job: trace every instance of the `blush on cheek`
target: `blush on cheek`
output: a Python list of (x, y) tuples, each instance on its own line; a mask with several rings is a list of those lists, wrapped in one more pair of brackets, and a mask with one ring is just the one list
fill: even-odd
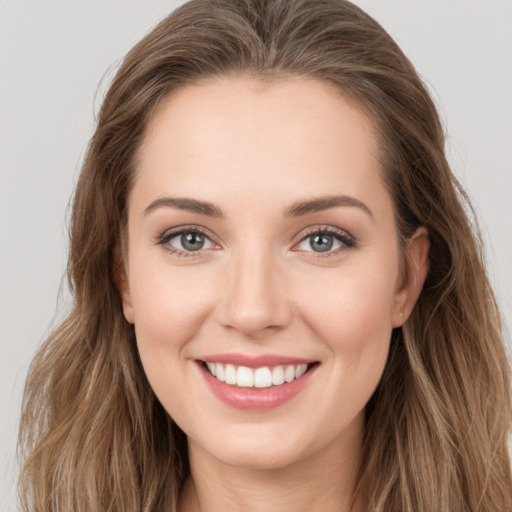
[(353, 339), (350, 334), (360, 337), (362, 333), (368, 333), (380, 331), (391, 332), (392, 293), (382, 287), (364, 287), (359, 283), (346, 284), (333, 287), (331, 283), (332, 292), (319, 295), (315, 300), (309, 299), (309, 304), (307, 310), (307, 316), (315, 329), (330, 333), (330, 337), (338, 337), (346, 340)]
[(151, 307), (136, 309), (135, 322), (135, 327), (138, 337), (139, 342), (148, 345), (178, 346), (190, 339), (193, 335), (195, 331), (194, 327), (195, 323), (193, 317), (195, 312), (186, 307), (186, 304), (180, 303), (171, 308), (168, 303), (155, 301)]
[(135, 318), (135, 329), (139, 353), (147, 375), (158, 396), (157, 387), (163, 385), (164, 389), (175, 386), (168, 381), (172, 378), (172, 368), (176, 369), (175, 374), (180, 374), (179, 366), (186, 359), (192, 345), (190, 341), (195, 339), (204, 322), (210, 310), (211, 298), (205, 287), (200, 287), (200, 282), (188, 287), (177, 279), (151, 279), (150, 275), (147, 279), (142, 279), (138, 282), (139, 286), (136, 290), (134, 306)]

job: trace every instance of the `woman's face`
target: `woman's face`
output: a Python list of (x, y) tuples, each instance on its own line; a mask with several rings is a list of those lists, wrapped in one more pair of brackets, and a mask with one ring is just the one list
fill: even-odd
[(241, 77), (201, 83), (178, 90), (165, 99), (151, 119), (140, 152), (133, 186), (128, 199), (128, 238), (124, 253), (125, 276), (118, 278), (127, 320), (134, 324), (140, 356), (150, 384), (164, 407), (188, 436), (191, 451), (231, 465), (274, 469), (325, 452), (337, 454), (359, 447), (364, 408), (380, 380), (386, 361), (392, 328), (404, 322), (419, 292), (401, 278), (392, 200), (382, 181), (375, 132), (366, 116), (326, 84), (306, 79), (289, 79), (267, 84)]

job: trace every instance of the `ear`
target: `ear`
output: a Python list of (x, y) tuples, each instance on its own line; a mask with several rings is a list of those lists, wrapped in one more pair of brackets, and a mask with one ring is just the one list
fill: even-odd
[(392, 322), (392, 327), (399, 327), (404, 324), (407, 319), (410, 315), (417, 301), (423, 287), (429, 269), (428, 255), (430, 244), (427, 231), (424, 227), (420, 227), (409, 240), (407, 244), (405, 256), (405, 269), (403, 280), (396, 294)]
[(130, 290), (127, 274), (127, 270), (125, 262), (125, 258), (123, 258), (120, 246), (116, 246), (114, 253), (114, 267), (113, 274), (114, 280), (122, 301), (124, 315), (127, 321), (132, 324), (134, 323), (134, 316)]

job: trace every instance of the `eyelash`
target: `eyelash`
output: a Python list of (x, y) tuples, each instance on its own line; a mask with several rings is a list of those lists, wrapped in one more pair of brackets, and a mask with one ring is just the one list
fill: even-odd
[[(351, 235), (344, 231), (330, 227), (313, 227), (303, 233), (299, 241), (294, 244), (294, 248), (301, 243), (314, 235), (327, 235), (333, 237), (343, 245), (335, 250), (330, 250), (325, 252), (305, 251), (315, 254), (315, 257), (322, 258), (334, 256), (345, 250), (356, 247), (356, 241)], [(203, 250), (193, 251), (184, 251), (169, 244), (171, 239), (184, 234), (197, 234), (202, 236), (209, 240), (214, 244), (207, 232), (199, 227), (195, 226), (186, 226), (174, 231), (166, 232), (157, 238), (156, 245), (161, 245), (169, 252), (179, 257), (198, 257)], [(298, 249), (291, 249), (294, 250), (298, 252)]]
[(206, 231), (196, 226), (186, 226), (174, 231), (166, 232), (157, 239), (157, 244), (163, 246), (165, 250), (179, 257), (196, 257), (200, 255), (200, 250), (196, 252), (192, 251), (184, 251), (173, 246), (168, 243), (171, 239), (184, 234), (197, 234), (202, 236), (211, 241), (211, 236), (208, 235)]
[(331, 227), (325, 226), (317, 227), (307, 229), (302, 235), (299, 241), (294, 246), (294, 247), (311, 237), (315, 235), (326, 235), (331, 236), (341, 243), (341, 247), (324, 252), (306, 251), (315, 254), (315, 258), (325, 258), (335, 256), (344, 251), (356, 247), (356, 241), (354, 237), (345, 231)]

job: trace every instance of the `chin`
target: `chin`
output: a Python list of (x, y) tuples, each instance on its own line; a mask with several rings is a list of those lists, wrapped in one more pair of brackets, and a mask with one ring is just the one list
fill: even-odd
[(203, 439), (201, 445), (201, 451), (205, 451), (218, 461), (226, 465), (251, 470), (278, 470), (288, 467), (308, 458), (313, 453), (322, 449), (323, 443), (319, 443), (320, 439), (314, 439), (308, 440), (308, 434), (297, 429), (293, 432), (287, 428), (259, 424), (250, 426), (246, 425), (228, 429), (222, 429), (220, 434)]
[(283, 469), (292, 465), (301, 459), (301, 453), (298, 449), (292, 450), (275, 448), (273, 449), (262, 449), (258, 446), (248, 447), (240, 447), (240, 450), (233, 449), (226, 452), (218, 453), (213, 454), (221, 463), (242, 469), (265, 471), (273, 471)]

